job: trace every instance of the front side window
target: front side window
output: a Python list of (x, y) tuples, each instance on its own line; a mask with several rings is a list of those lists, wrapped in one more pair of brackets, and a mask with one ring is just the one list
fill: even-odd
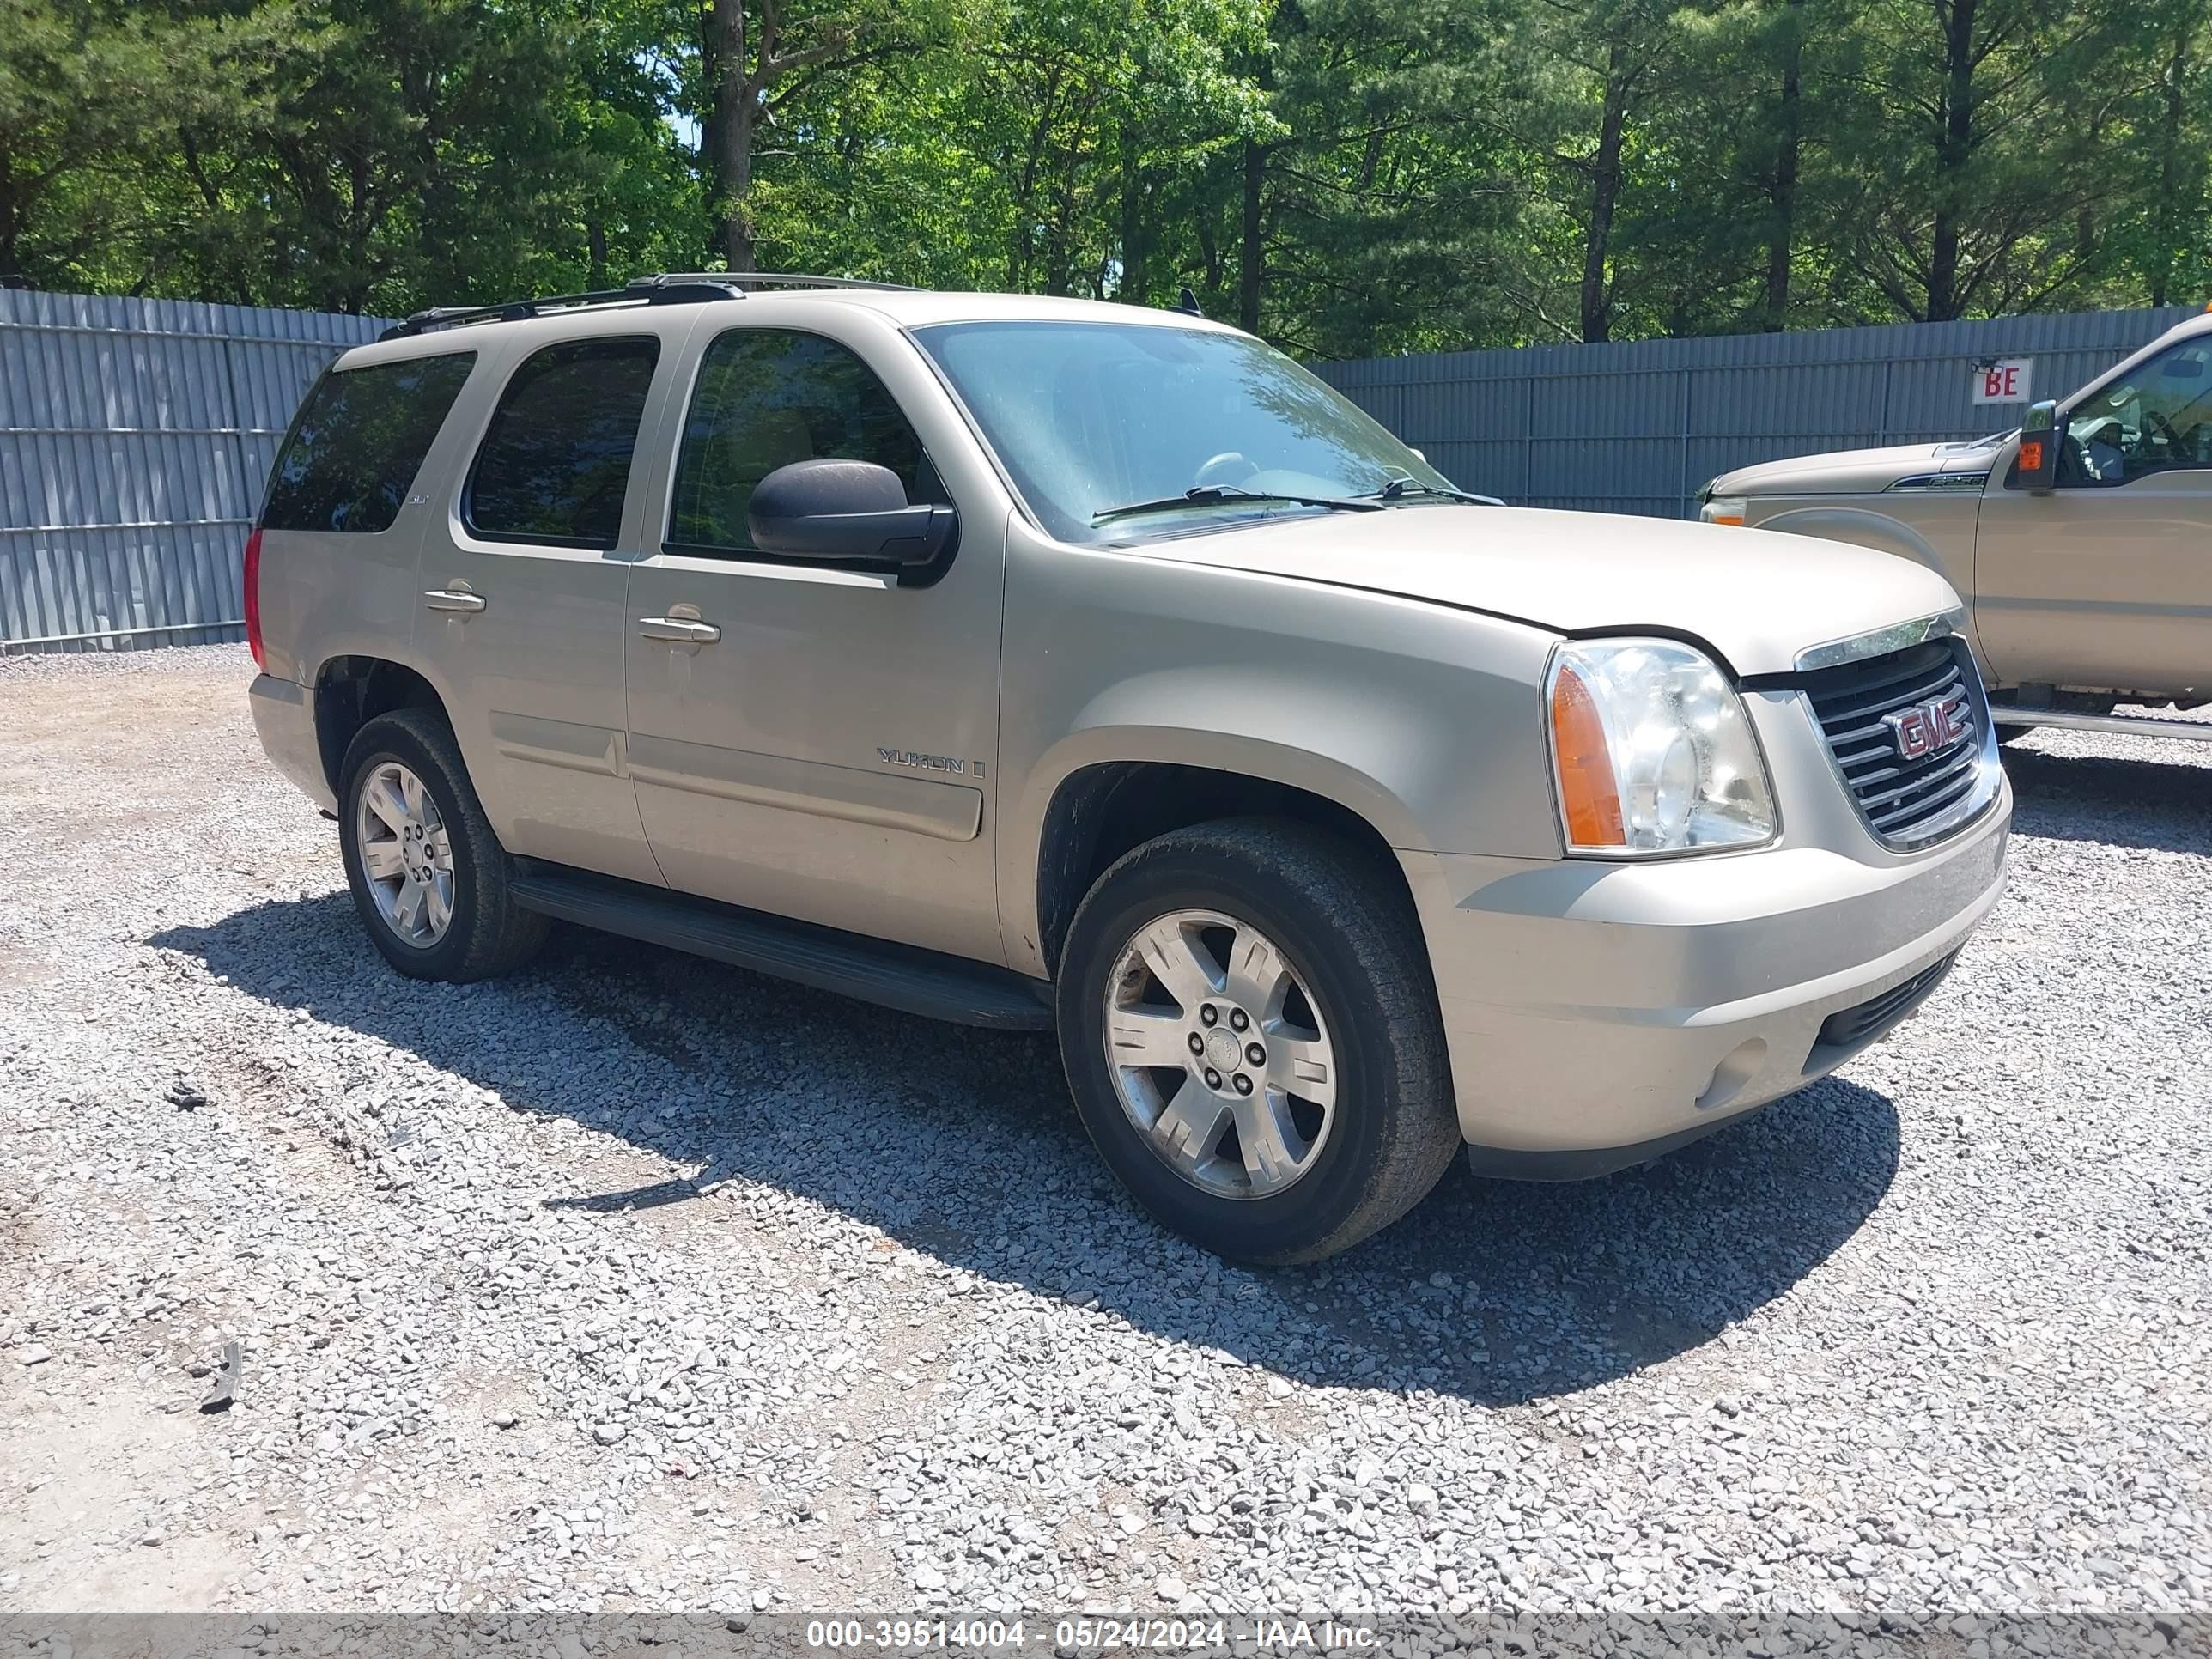
[(2185, 341), (2075, 406), (2068, 417), (2069, 442), (2061, 454), (2060, 483), (2076, 486), (2119, 485), (2157, 471), (2212, 467), (2212, 337)]
[(332, 372), (324, 377), (301, 406), (273, 469), (261, 522), (266, 529), (374, 533), (389, 528), (406, 498), (423, 459), (472, 368), (474, 351), (425, 356)]
[(629, 337), (563, 343), (543, 349), (525, 360), (510, 379), (477, 452), (463, 514), (471, 532), (488, 539), (611, 550), (617, 541), (635, 446), (660, 348), (656, 337)]
[[(1151, 324), (1027, 320), (951, 324), (919, 328), (915, 336), (946, 374), (1035, 515), (1059, 539), (1080, 542), (1123, 541), (1310, 507), (1254, 501), (1265, 495), (1333, 498), (1368, 496), (1397, 482), (1409, 501), (1425, 499), (1415, 487), (1449, 491), (1444, 477), (1339, 392), (1267, 344), (1243, 334)], [(1202, 496), (1165, 514), (1124, 519), (1111, 510), (1131, 503), (1172, 501), (1196, 489)]]
[(947, 500), (917, 436), (880, 380), (848, 348), (817, 335), (778, 329), (737, 329), (720, 335), (704, 353), (677, 465), (668, 543), (673, 548), (709, 552), (754, 552), (747, 517), (752, 494), (763, 478), (781, 466), (816, 458), (860, 460), (886, 467), (899, 477), (910, 503), (942, 502)]

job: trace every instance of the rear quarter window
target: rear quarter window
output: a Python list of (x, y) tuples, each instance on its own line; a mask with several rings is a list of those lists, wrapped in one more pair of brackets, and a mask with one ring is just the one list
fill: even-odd
[(261, 523), (267, 529), (374, 533), (391, 526), (412, 486), (425, 455), (471, 370), (477, 356), (471, 350), (330, 372), (314, 388), (295, 418), (273, 470)]

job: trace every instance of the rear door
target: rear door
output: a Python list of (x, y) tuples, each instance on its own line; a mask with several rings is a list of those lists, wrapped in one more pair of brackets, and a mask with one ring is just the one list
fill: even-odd
[(2077, 399), (2067, 410), (2057, 488), (2041, 496), (2007, 486), (2007, 466), (1995, 470), (1980, 513), (1975, 572), (1978, 638), (2001, 680), (2172, 694), (2212, 686), (2212, 333), (2184, 339)]
[[(633, 570), (627, 646), (630, 768), (652, 848), (671, 887), (721, 901), (994, 963), (1003, 962), (991, 854), (1005, 516), (983, 500), (964, 502), (957, 553), (935, 581), (903, 586), (896, 574), (775, 557), (752, 546), (746, 518), (752, 488), (777, 466), (816, 457), (873, 461), (900, 475), (910, 501), (951, 501), (916, 424), (853, 341), (883, 356), (914, 349), (887, 326), (823, 301), (805, 301), (816, 327), (749, 325), (708, 334), (673, 440), (673, 468), (660, 544)], [(957, 420), (915, 357), (905, 386), (922, 422)]]
[(541, 331), (501, 350), (447, 473), (441, 517), (423, 544), (417, 647), (424, 671), (446, 698), (470, 772), (490, 821), (508, 851), (658, 885), (659, 881), (622, 762), (626, 592), (640, 532), (628, 509), (638, 431), (670, 358), (659, 332), (578, 319), (569, 337), (548, 340)]

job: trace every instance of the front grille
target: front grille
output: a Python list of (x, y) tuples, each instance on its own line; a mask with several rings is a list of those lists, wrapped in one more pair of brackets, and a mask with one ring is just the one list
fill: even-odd
[(1861, 1004), (1831, 1015), (1820, 1029), (1818, 1046), (1843, 1046), (1867, 1042), (1880, 1035), (1910, 1014), (1935, 988), (1953, 966), (1958, 954), (1955, 951), (1914, 976)]
[[(1979, 673), (1963, 642), (1953, 636), (1805, 676), (1795, 683), (1807, 696), (1844, 782), (1869, 828), (1886, 846), (1902, 850), (1925, 847), (1965, 826), (1996, 795), (1998, 773), (1990, 746), (1988, 704)], [(1914, 759), (1903, 757), (1894, 727), (1885, 718), (1959, 693), (1966, 696), (1965, 729), (1950, 741)]]

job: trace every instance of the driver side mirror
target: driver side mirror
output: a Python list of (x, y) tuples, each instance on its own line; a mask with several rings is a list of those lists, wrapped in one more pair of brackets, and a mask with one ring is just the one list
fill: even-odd
[(748, 508), (749, 528), (754, 543), (763, 551), (789, 558), (887, 565), (908, 573), (938, 565), (954, 546), (959, 524), (955, 508), (939, 504), (909, 504), (899, 477), (882, 465), (852, 459), (814, 459), (787, 465), (767, 474), (755, 489)]
[(2023, 422), (2014, 474), (2008, 485), (2036, 494), (2049, 493), (2056, 485), (2063, 433), (2058, 420), (2057, 402), (2046, 399), (2030, 405)]

